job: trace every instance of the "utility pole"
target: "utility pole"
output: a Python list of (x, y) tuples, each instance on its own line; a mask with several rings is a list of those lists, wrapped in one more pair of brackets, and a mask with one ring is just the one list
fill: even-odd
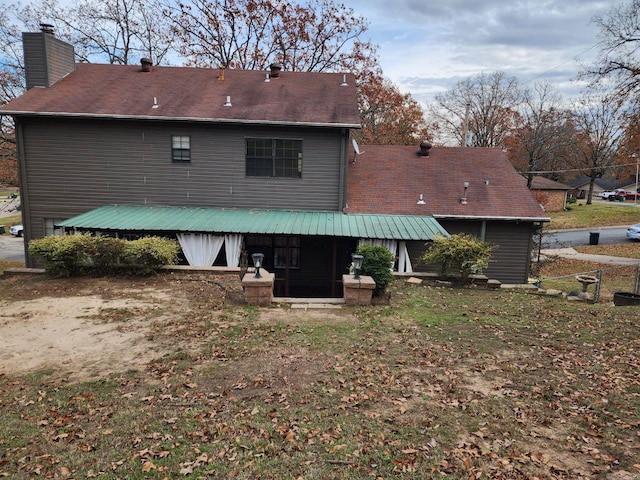
[(467, 103), (466, 106), (465, 112), (464, 125), (462, 139), (462, 144), (463, 148), (468, 146), (467, 142), (468, 130), (469, 119), (470, 107), (470, 103)]

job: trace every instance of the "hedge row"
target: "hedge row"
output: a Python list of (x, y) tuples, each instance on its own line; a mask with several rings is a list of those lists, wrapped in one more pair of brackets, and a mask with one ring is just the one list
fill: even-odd
[(95, 237), (89, 234), (79, 234), (62, 236), (50, 236), (30, 241), (29, 250), (30, 255), (40, 256), (44, 260), (46, 270), (54, 276), (64, 277), (80, 275), (102, 275), (125, 274), (148, 275), (155, 272), (162, 266), (176, 263), (180, 247), (176, 241), (158, 237), (147, 237), (132, 241), (106, 237)]

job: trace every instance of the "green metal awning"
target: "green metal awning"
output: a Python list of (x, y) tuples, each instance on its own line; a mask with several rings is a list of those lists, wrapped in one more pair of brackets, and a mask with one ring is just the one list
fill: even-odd
[(364, 214), (344, 214), (337, 212), (307, 211), (266, 210), (201, 207), (172, 207), (107, 205), (55, 224), (59, 227), (82, 230), (151, 232), (177, 232), (235, 234), (266, 234), (312, 236), (325, 236), (404, 240), (432, 240), (438, 235), (449, 236), (433, 216), (386, 215)]

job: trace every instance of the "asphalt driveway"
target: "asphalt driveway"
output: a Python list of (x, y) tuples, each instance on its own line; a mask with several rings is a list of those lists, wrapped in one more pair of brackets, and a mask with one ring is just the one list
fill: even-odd
[(0, 260), (2, 260), (25, 263), (24, 238), (20, 237), (15, 237), (11, 235), (0, 235)]

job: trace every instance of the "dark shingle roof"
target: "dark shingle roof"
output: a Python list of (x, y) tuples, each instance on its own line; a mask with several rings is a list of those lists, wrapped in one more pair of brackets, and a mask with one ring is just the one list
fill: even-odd
[(531, 184), (531, 189), (536, 190), (571, 190), (573, 187), (552, 180), (544, 177), (538, 176), (533, 176)]
[[(77, 64), (77, 69), (50, 87), (35, 87), (0, 108), (0, 113), (16, 115), (41, 115), (126, 118), (280, 124), (325, 125), (355, 128), (360, 126), (357, 104), (354, 76), (350, 74), (305, 72), (282, 72), (279, 77), (265, 82), (267, 72), (226, 69), (222, 80), (218, 69), (178, 67), (155, 67), (149, 72), (143, 72), (139, 66), (123, 65)], [(225, 106), (228, 96), (232, 106)], [(158, 106), (153, 108), (155, 98)], [(347, 87), (342, 85), (346, 78)]]
[[(526, 180), (516, 172), (504, 153), (500, 149), (486, 148), (443, 147), (432, 148), (428, 157), (419, 156), (417, 147), (397, 146), (360, 146), (362, 154), (357, 156), (356, 163), (351, 163), (348, 168), (348, 212), (389, 214), (426, 215), (476, 218), (549, 220), (539, 204), (526, 186)], [(464, 192), (464, 182), (469, 182), (466, 205), (461, 202)], [(422, 193), (425, 204), (416, 204)]]

